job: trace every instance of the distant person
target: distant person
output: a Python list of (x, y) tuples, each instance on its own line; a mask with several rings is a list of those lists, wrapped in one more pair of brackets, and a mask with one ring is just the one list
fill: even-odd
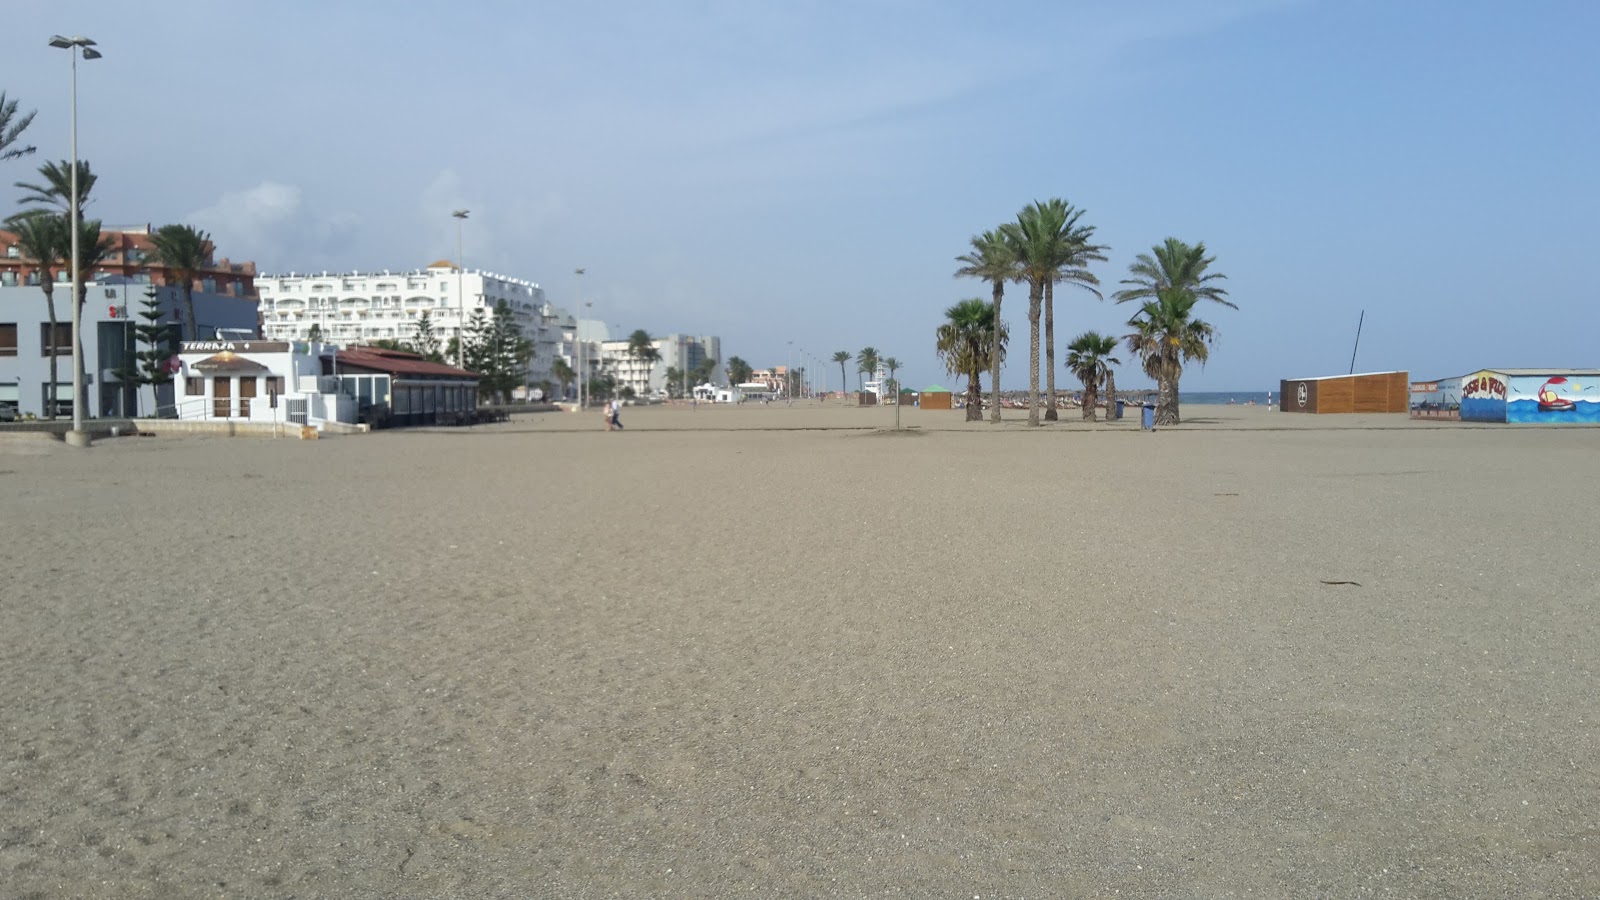
[(623, 426), (620, 421), (620, 415), (621, 403), (619, 399), (613, 399), (610, 403), (609, 409), (610, 415), (608, 426), (608, 431), (613, 427), (617, 430), (623, 430)]

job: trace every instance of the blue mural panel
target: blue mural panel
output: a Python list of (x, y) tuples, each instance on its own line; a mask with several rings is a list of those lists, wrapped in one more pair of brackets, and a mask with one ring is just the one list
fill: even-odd
[(1510, 377), (1507, 389), (1505, 421), (1516, 423), (1583, 424), (1600, 423), (1600, 379), (1560, 376)]
[(1462, 378), (1460, 419), (1464, 421), (1503, 423), (1507, 421), (1507, 384), (1496, 373), (1483, 371)]

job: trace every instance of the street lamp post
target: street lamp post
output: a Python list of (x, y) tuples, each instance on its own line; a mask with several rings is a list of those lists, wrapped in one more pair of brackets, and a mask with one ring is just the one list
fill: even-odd
[(458, 317), (457, 358), (458, 367), (464, 369), (465, 328), (467, 315), (464, 290), (463, 231), (464, 222), (469, 216), (470, 211), (466, 209), (457, 209), (450, 214), (457, 220), (458, 248), (456, 263), (458, 287), (458, 304), (461, 312)]
[[(573, 270), (577, 280), (574, 300), (576, 301), (574, 309), (575, 321), (575, 358), (578, 364), (578, 388), (576, 396), (579, 411), (585, 408), (584, 400), (586, 384), (588, 376), (585, 360), (585, 348), (581, 328), (583, 310), (589, 306), (581, 301), (581, 289), (582, 277), (585, 273), (585, 268), (580, 267)], [(577, 307), (581, 302), (582, 308)]]
[[(74, 444), (87, 445), (87, 435), (84, 428), (85, 380), (83, 376), (83, 353), (81, 335), (82, 315), (80, 299), (82, 291), (82, 278), (79, 265), (80, 253), (80, 223), (81, 213), (79, 191), (77, 137), (77, 86), (76, 65), (80, 53), (85, 60), (97, 59), (103, 55), (95, 49), (96, 41), (80, 35), (70, 37), (55, 35), (50, 39), (49, 46), (68, 50), (71, 57), (71, 160), (69, 212), (72, 300), (71, 312), (73, 384), (73, 426)], [(54, 341), (52, 334), (52, 354)]]
[(793, 357), (793, 340), (787, 342), (786, 371), (784, 381), (784, 392), (786, 401), (792, 404), (792, 394), (791, 387), (793, 371), (792, 367)]

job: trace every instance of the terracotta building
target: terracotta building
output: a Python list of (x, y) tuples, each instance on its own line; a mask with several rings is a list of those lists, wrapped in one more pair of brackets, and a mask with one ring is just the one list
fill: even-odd
[[(167, 286), (177, 284), (173, 272), (151, 261), (151, 238), (155, 229), (148, 225), (105, 229), (102, 234), (111, 244), (111, 252), (106, 259), (92, 274), (91, 280), (97, 282), (107, 281), (114, 277), (122, 277), (133, 283)], [(208, 266), (196, 275), (192, 288), (197, 292), (255, 300), (257, 294), (255, 286), (256, 266), (253, 262), (234, 263), (227, 258), (214, 259), (214, 248), (207, 242)], [(38, 277), (34, 263), (24, 258), (14, 233), (0, 228), (0, 286), (37, 285)], [(66, 265), (57, 265), (56, 281), (67, 282), (71, 280)]]

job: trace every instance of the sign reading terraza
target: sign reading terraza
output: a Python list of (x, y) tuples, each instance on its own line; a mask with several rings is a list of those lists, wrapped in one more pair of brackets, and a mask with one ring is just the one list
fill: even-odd
[(219, 352), (285, 353), (290, 351), (290, 344), (286, 342), (262, 341), (185, 341), (181, 343), (181, 353)]

